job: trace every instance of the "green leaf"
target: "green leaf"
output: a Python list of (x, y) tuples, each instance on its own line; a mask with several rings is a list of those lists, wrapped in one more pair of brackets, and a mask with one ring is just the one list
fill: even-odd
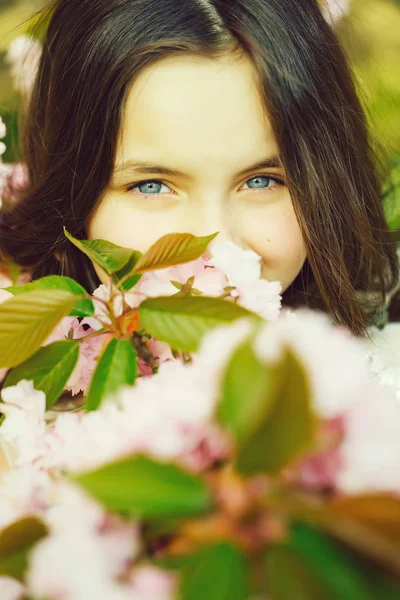
[(333, 600), (337, 597), (329, 594), (326, 588), (322, 587), (318, 579), (312, 571), (304, 562), (298, 554), (292, 549), (283, 545), (271, 546), (267, 553), (266, 564), (267, 583), (268, 589), (271, 600)]
[(107, 345), (99, 360), (95, 371), (91, 381), (86, 401), (86, 406), (87, 410), (96, 410), (107, 396), (110, 396), (116, 392), (121, 385), (133, 385), (136, 378), (137, 363), (135, 350), (130, 340), (120, 340), (113, 338)]
[(0, 576), (7, 576), (22, 580), (27, 566), (27, 555), (30, 549), (40, 540), (45, 537), (48, 533), (46, 526), (42, 521), (35, 517), (26, 517), (13, 523), (0, 531)]
[(113, 276), (113, 281), (116, 286), (123, 292), (129, 291), (133, 287), (136, 285), (141, 278), (141, 274), (133, 274), (129, 277), (127, 276), (134, 272), (134, 268), (142, 255), (139, 251), (134, 251), (129, 261), (120, 271), (116, 272)]
[(67, 316), (76, 302), (76, 295), (60, 290), (36, 290), (9, 299), (0, 305), (0, 368), (12, 368), (22, 363), (34, 355), (40, 347), (46, 340), (63, 317)]
[(325, 586), (332, 598), (336, 600), (374, 600), (374, 596), (370, 592), (368, 583), (363, 574), (352, 561), (349, 554), (345, 554), (327, 537), (311, 526), (299, 522), (293, 524), (287, 545), (298, 554), (309, 568), (314, 572), (316, 580), (320, 581)]
[[(63, 290), (79, 296), (88, 295), (88, 292), (79, 284), (74, 280), (68, 277), (52, 275), (39, 279), (27, 284), (18, 286), (13, 286), (5, 289), (15, 296), (36, 290)], [(82, 317), (94, 315), (94, 308), (93, 301), (89, 299), (84, 299), (76, 302), (76, 303), (70, 314), (72, 316)]]
[(253, 314), (240, 306), (231, 302), (219, 299), (206, 297), (187, 297), (173, 296), (146, 299), (139, 307), (140, 322), (147, 331), (158, 340), (168, 343), (174, 349), (191, 352), (197, 349), (205, 333), (217, 326), (231, 322), (239, 318), (247, 317), (258, 318)]
[(384, 187), (384, 201), (383, 203), (385, 215), (389, 227), (391, 231), (400, 230), (400, 158), (399, 156), (395, 162), (388, 181)]
[(178, 596), (179, 600), (248, 600), (249, 594), (247, 566), (241, 553), (235, 546), (224, 542), (220, 542), (200, 550), (187, 565), (183, 570), (180, 588)]
[(196, 515), (203, 513), (211, 507), (211, 498), (208, 488), (201, 478), (188, 473), (174, 465), (159, 463), (144, 456), (136, 456), (108, 465), (96, 471), (75, 476), (75, 481), (91, 494), (109, 510), (125, 513), (141, 518), (153, 518)]
[(219, 422), (233, 433), (238, 442), (242, 444), (252, 436), (263, 421), (267, 418), (276, 397), (276, 388), (279, 383), (279, 377), (276, 368), (261, 363), (254, 353), (251, 338), (238, 345), (232, 356), (225, 373), (222, 390), (222, 396), (217, 409), (217, 415)]
[(106, 273), (110, 275), (121, 270), (130, 260), (134, 251), (131, 249), (121, 247), (107, 241), (98, 239), (94, 240), (79, 240), (75, 238), (64, 228), (64, 232), (67, 238), (79, 249), (85, 254), (95, 263), (103, 269)]
[(49, 409), (58, 399), (61, 395), (76, 365), (79, 355), (79, 342), (70, 340), (56, 342), (42, 348), (33, 356), (22, 364), (13, 369), (8, 375), (4, 384), (4, 388), (15, 385), (20, 381), (24, 379), (33, 381), (35, 389), (43, 391), (46, 395), (46, 408)]
[(273, 400), (268, 398), (268, 405), (273, 401), (273, 406), (271, 410), (267, 410), (266, 417), (260, 424), (254, 435), (240, 448), (237, 465), (239, 470), (247, 474), (253, 474), (264, 471), (272, 474), (276, 474), (296, 458), (312, 441), (314, 429), (314, 421), (310, 401), (310, 390), (305, 370), (291, 351), (287, 350), (273, 377), (277, 379)]
[(208, 236), (202, 237), (197, 237), (187, 233), (179, 233), (167, 234), (157, 241), (138, 261), (135, 268), (135, 273), (142, 273), (146, 271), (150, 271), (188, 262), (195, 260), (203, 255), (209, 244), (220, 232)]

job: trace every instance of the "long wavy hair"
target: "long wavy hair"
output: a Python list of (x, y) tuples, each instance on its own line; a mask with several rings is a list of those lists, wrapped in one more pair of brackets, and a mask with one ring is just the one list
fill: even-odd
[(90, 261), (64, 238), (63, 225), (76, 237), (85, 238), (85, 229), (102, 199), (112, 174), (125, 101), (133, 81), (143, 69), (166, 57), (187, 54), (217, 59), (227, 54), (249, 56), (255, 66), (264, 103), (271, 120), (295, 210), (309, 253), (301, 273), (284, 294), (283, 303), (290, 306), (306, 305), (329, 312), (337, 322), (347, 325), (355, 334), (361, 336), (399, 279), (397, 258), (387, 230), (381, 203), (381, 179), (368, 136), (366, 119), (347, 60), (331, 27), (325, 20), (316, 0), (162, 0), (54, 0), (44, 9), (39, 29), (46, 22), (42, 58), (21, 131), (21, 152), (28, 169), (30, 183), (16, 207), (2, 215), (0, 230), (0, 251), (22, 265), (32, 267), (33, 279), (51, 274), (69, 275), (92, 291), (100, 283)]

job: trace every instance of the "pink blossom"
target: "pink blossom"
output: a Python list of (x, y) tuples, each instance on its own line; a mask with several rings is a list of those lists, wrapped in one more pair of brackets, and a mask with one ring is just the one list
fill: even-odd
[[(110, 340), (113, 335), (106, 333), (97, 335), (91, 336), (86, 340), (84, 339), (80, 344), (78, 362), (66, 386), (66, 390), (70, 390), (74, 396), (80, 392), (87, 393), (90, 382), (98, 363), (98, 358), (102, 352), (105, 346)], [(87, 337), (94, 330), (86, 332)]]
[(45, 424), (44, 417), (46, 406), (46, 398), (44, 392), (35, 390), (32, 381), (21, 380), (17, 385), (4, 388), (0, 394), (4, 403), (1, 407), (1, 411), (6, 417), (0, 428), (0, 438), (10, 464), (17, 466), (31, 464), (36, 457), (42, 442), (45, 431)]
[(52, 488), (52, 482), (47, 472), (39, 471), (34, 467), (29, 465), (18, 468), (14, 468), (10, 471), (1, 474), (0, 481), (0, 528), (4, 528), (13, 522), (26, 516), (34, 514), (40, 516), (49, 507), (50, 503)]
[(173, 356), (171, 348), (168, 344), (164, 343), (152, 338), (149, 342), (149, 349), (151, 353), (155, 358), (159, 360), (160, 363), (166, 362), (170, 360), (175, 360), (174, 356)]
[(63, 413), (58, 416), (54, 423), (52, 428), (45, 437), (45, 441), (53, 450), (50, 457), (44, 457), (42, 463), (47, 468), (62, 468), (74, 471), (92, 470), (114, 460), (122, 455), (127, 444), (125, 432), (119, 430), (111, 420), (102, 410), (85, 413)]
[(86, 335), (85, 331), (76, 317), (64, 317), (43, 344), (43, 346), (46, 346), (57, 341), (60, 341), (68, 339), (80, 339)]
[(261, 279), (249, 281), (241, 283), (236, 287), (236, 292), (239, 304), (245, 308), (261, 316), (268, 321), (276, 321), (279, 316), (281, 308), (281, 297), (282, 285), (279, 281), (271, 282)]
[(7, 131), (6, 126), (1, 116), (0, 117), (0, 139), (4, 138), (6, 135)]
[(134, 523), (125, 523), (120, 517), (109, 517), (101, 506), (79, 488), (63, 482), (56, 485), (53, 497), (53, 503), (46, 513), (46, 521), (50, 529), (50, 535), (35, 546), (29, 557), (29, 567), (26, 579), (29, 592), (36, 596), (57, 600), (85, 600), (92, 598), (107, 600), (129, 600), (126, 588), (117, 583), (116, 578), (124, 573), (129, 566), (139, 550), (138, 529)]
[(135, 568), (132, 574), (129, 582), (129, 586), (134, 595), (133, 598), (144, 600), (175, 600), (177, 591), (177, 576), (169, 572), (165, 571), (151, 565), (142, 565)]
[(183, 286), (190, 278), (194, 276), (193, 288), (201, 291), (204, 295), (213, 297), (221, 295), (227, 284), (227, 280), (224, 274), (218, 269), (213, 267), (205, 256), (193, 261), (175, 266), (146, 273), (132, 290), (142, 295), (142, 300), (146, 297), (169, 296), (175, 294), (179, 291), (170, 281), (175, 281)]
[[(111, 324), (110, 318), (108, 315), (108, 310), (104, 304), (104, 302), (108, 303), (111, 297), (110, 292), (111, 291), (114, 297), (113, 302), (113, 310), (116, 317), (122, 315), (123, 311), (123, 296), (113, 285), (111, 288), (102, 283), (92, 294), (95, 310), (95, 317), (86, 317), (82, 322), (82, 324), (88, 324), (95, 330), (101, 329), (104, 325), (102, 324)], [(100, 302), (96, 299), (102, 300)]]
[(9, 171), (4, 180), (3, 195), (3, 201), (15, 203), (19, 198), (21, 193), (27, 186), (29, 182), (28, 177), (28, 171), (26, 165), (23, 163), (17, 163), (15, 164), (9, 165)]
[(244, 249), (230, 241), (220, 240), (218, 238), (212, 242), (211, 247), (212, 256), (209, 262), (210, 265), (215, 267), (225, 274), (228, 280), (230, 285), (235, 286), (261, 278), (261, 256), (248, 249)]
[(2, 600), (22, 600), (25, 595), (26, 591), (25, 586), (15, 579), (10, 577), (0, 576), (0, 596)]
[(103, 550), (97, 536), (84, 529), (71, 528), (59, 534), (51, 535), (39, 542), (30, 553), (29, 568), (26, 576), (27, 588), (33, 596), (50, 600), (87, 600), (92, 597), (98, 600), (132, 600), (127, 591), (109, 573), (107, 555)]
[[(51, 447), (52, 468), (62, 468), (76, 472), (90, 470), (122, 457), (142, 452), (163, 460), (186, 459), (194, 466), (217, 459), (225, 449), (224, 442), (209, 425), (216, 400), (209, 395), (210, 389), (203, 385), (204, 377), (193, 365), (185, 365), (177, 360), (161, 364), (158, 374), (138, 379), (135, 386), (121, 388), (114, 398), (105, 399), (99, 410), (88, 413), (65, 413), (58, 416), (52, 428), (45, 436), (44, 444)], [(46, 464), (45, 456), (37, 465)]]
[(313, 453), (301, 459), (300, 463), (296, 469), (299, 484), (308, 490), (320, 490), (326, 488), (335, 489), (339, 475), (344, 465), (344, 460), (340, 445), (344, 436), (345, 420), (343, 417), (325, 421), (320, 424), (320, 432), (319, 434), (321, 449), (315, 448)]
[(210, 423), (209, 425), (204, 427), (202, 434), (198, 439), (197, 444), (193, 446), (187, 454), (181, 457), (181, 463), (187, 466), (190, 470), (200, 472), (204, 471), (217, 462), (229, 458), (232, 449), (231, 444), (226, 435), (220, 428)]
[(144, 377), (147, 377), (153, 375), (153, 370), (149, 364), (142, 359), (138, 357), (138, 366), (139, 374)]
[(58, 325), (43, 345), (45, 345), (65, 339), (71, 339), (75, 340), (88, 337), (80, 342), (78, 361), (67, 383), (65, 389), (72, 392), (73, 396), (81, 392), (86, 393), (92, 376), (97, 366), (97, 359), (106, 343), (111, 339), (111, 334), (107, 334), (89, 335), (95, 332), (93, 328), (86, 330), (83, 326), (84, 322), (80, 323), (78, 319), (74, 317), (65, 317)]
[(355, 402), (367, 392), (372, 377), (368, 365), (363, 344), (346, 329), (332, 324), (328, 316), (324, 314), (303, 309), (292, 312), (284, 312), (275, 323), (266, 324), (257, 335), (255, 342), (255, 350), (260, 359), (268, 363), (273, 363), (279, 359), (286, 347), (293, 351), (304, 366), (310, 383), (314, 409), (321, 418), (334, 418), (347, 412)]
[(346, 417), (345, 424), (345, 435), (341, 449), (343, 457), (343, 466), (338, 477), (338, 486), (344, 492), (353, 494), (368, 492), (383, 491), (400, 493), (400, 403), (395, 394), (391, 393), (377, 382), (372, 382), (364, 395), (359, 395), (356, 402)]

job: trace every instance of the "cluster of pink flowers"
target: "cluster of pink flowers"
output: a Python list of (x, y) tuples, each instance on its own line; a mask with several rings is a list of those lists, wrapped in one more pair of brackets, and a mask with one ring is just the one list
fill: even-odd
[[(71, 484), (67, 485), (57, 478), (61, 472), (80, 472), (99, 467), (120, 458), (140, 452), (162, 460), (173, 460), (196, 472), (231, 454), (230, 442), (214, 421), (220, 386), (227, 364), (238, 345), (249, 337), (252, 327), (246, 319), (216, 329), (206, 336), (192, 363), (187, 365), (175, 360), (164, 363), (156, 375), (139, 379), (134, 387), (125, 387), (93, 413), (61, 413), (50, 426), (46, 426), (44, 393), (35, 390), (31, 382), (22, 381), (16, 386), (4, 389), (2, 393), (6, 418), (0, 429), (3, 450), (14, 468), (4, 475), (0, 484), (0, 526), (4, 526), (18, 518), (31, 514), (39, 514), (50, 527), (51, 535), (36, 546), (30, 556), (27, 586), (33, 597), (87, 599), (87, 589), (96, 590), (96, 598), (166, 599), (173, 598), (174, 582), (169, 575), (149, 567), (134, 569), (122, 586), (117, 576), (131, 564), (140, 545), (137, 525), (127, 524), (109, 516), (99, 506)], [(338, 437), (334, 448), (302, 459), (297, 470), (300, 484), (308, 488), (330, 485), (342, 493), (385, 491), (400, 494), (400, 403), (377, 382), (369, 369), (362, 343), (350, 336), (346, 330), (333, 326), (325, 315), (301, 311), (294, 313), (285, 311), (275, 323), (265, 323), (254, 340), (253, 347), (257, 357), (268, 365), (277, 361), (285, 348), (291, 348), (305, 367), (309, 377), (315, 414), (321, 419), (321, 430), (325, 436)], [(135, 596), (134, 589), (143, 585), (158, 588), (154, 596), (143, 590)], [(47, 568), (51, 557), (52, 569)]]
[[(14, 202), (18, 199), (19, 195), (26, 187), (28, 183), (28, 174), (26, 166), (24, 163), (5, 163), (1, 160), (6, 150), (5, 143), (0, 141), (0, 208), (1, 208), (3, 201)], [(0, 117), (0, 140), (5, 138), (7, 131), (6, 126), (1, 116)]]
[[(134, 453), (145, 453), (159, 460), (174, 461), (195, 472), (202, 471), (217, 461), (229, 458), (232, 452), (230, 439), (215, 422), (214, 416), (226, 367), (235, 349), (251, 335), (252, 325), (246, 318), (217, 328), (206, 336), (191, 364), (184, 364), (162, 350), (166, 357), (155, 376), (138, 378), (134, 387), (123, 387), (114, 397), (106, 399), (97, 412), (62, 413), (50, 424), (46, 423), (45, 398), (43, 393), (34, 389), (32, 382), (23, 381), (2, 391), (4, 421), (0, 428), (2, 462), (12, 467), (0, 480), (0, 527), (24, 516), (38, 514), (48, 525), (51, 533), (30, 552), (26, 585), (31, 597), (45, 597), (51, 600), (88, 598), (88, 590), (99, 599), (169, 600), (174, 597), (176, 582), (170, 575), (151, 567), (131, 567), (141, 543), (137, 525), (111, 516), (71, 484), (66, 485), (59, 476), (63, 473), (88, 471)], [(289, 347), (305, 367), (309, 380), (314, 411), (321, 421), (321, 438), (336, 440), (334, 444), (313, 455), (303, 457), (295, 469), (299, 484), (307, 488), (330, 487), (342, 493), (386, 491), (400, 494), (400, 403), (373, 376), (369, 368), (364, 346), (343, 328), (333, 326), (326, 315), (300, 310), (295, 312), (283, 311), (275, 321), (265, 321), (253, 341), (254, 352), (263, 363), (274, 364)], [(167, 274), (161, 271), (145, 278), (131, 299), (144, 298), (153, 290), (176, 293), (169, 277), (184, 284), (190, 271), (173, 269)], [(64, 336), (82, 337), (85, 333), (76, 318), (62, 322), (46, 343)], [(210, 280), (217, 294), (227, 286), (208, 258), (199, 275), (210, 269)], [(10, 600), (17, 600), (22, 590), (13, 580), (0, 578), (0, 585), (8, 586)], [(80, 378), (75, 374), (71, 389)], [(238, 283), (228, 277), (228, 284)], [(104, 316), (97, 312), (97, 318), (103, 320)], [(51, 558), (52, 569), (47, 568)]]

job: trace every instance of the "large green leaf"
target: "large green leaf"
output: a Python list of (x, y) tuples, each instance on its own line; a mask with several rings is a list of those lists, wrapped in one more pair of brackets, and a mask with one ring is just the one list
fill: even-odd
[(212, 502), (208, 488), (201, 478), (188, 473), (172, 464), (159, 463), (147, 457), (139, 455), (105, 466), (94, 472), (81, 474), (73, 478), (109, 510), (129, 514), (143, 518), (154, 518), (193, 515), (198, 515), (208, 510), (211, 506)]
[(316, 579), (328, 590), (331, 597), (336, 600), (374, 600), (374, 595), (370, 593), (369, 586), (363, 572), (358, 569), (357, 565), (352, 562), (350, 554), (344, 554), (336, 544), (316, 529), (304, 523), (297, 522), (292, 525), (289, 539), (287, 543), (288, 547), (295, 551), (314, 573)]
[(86, 401), (86, 406), (87, 410), (96, 410), (105, 398), (115, 393), (121, 385), (133, 385), (136, 377), (137, 365), (136, 353), (130, 340), (124, 340), (112, 339), (107, 345), (98, 362), (98, 364), (91, 381)]
[(182, 600), (248, 600), (249, 592), (247, 566), (240, 551), (234, 546), (226, 542), (220, 542), (200, 550), (187, 565), (183, 570), (178, 598)]
[(217, 416), (220, 423), (232, 432), (239, 443), (243, 444), (252, 435), (266, 418), (271, 410), (276, 397), (276, 388), (279, 382), (279, 375), (276, 368), (261, 363), (255, 354), (252, 345), (252, 340), (248, 339), (244, 342), (234, 351), (225, 373), (222, 390), (222, 396), (217, 408)]
[(171, 266), (188, 262), (195, 260), (203, 255), (209, 244), (218, 234), (218, 232), (209, 236), (201, 237), (197, 237), (188, 233), (176, 233), (168, 234), (159, 239), (139, 260), (135, 267), (135, 272), (140, 273), (161, 269)]
[(113, 277), (114, 284), (123, 292), (129, 291), (133, 287), (137, 284), (141, 277), (141, 274), (133, 274), (134, 269), (138, 261), (142, 255), (139, 251), (134, 251), (130, 259), (126, 265), (119, 271), (114, 274)]
[(237, 465), (240, 470), (247, 474), (253, 474), (264, 471), (272, 474), (276, 474), (293, 460), (311, 444), (314, 431), (314, 421), (311, 408), (309, 384), (305, 370), (291, 351), (287, 350), (273, 377), (277, 379), (271, 388), (273, 398), (268, 398), (269, 405), (273, 402), (272, 409), (266, 411), (265, 419), (260, 422), (254, 435), (244, 444), (240, 447)]
[(0, 576), (7, 576), (22, 580), (27, 566), (27, 555), (30, 549), (38, 542), (48, 534), (47, 528), (43, 522), (36, 517), (30, 516), (13, 523), (0, 531)]
[(0, 305), (0, 368), (12, 368), (22, 363), (35, 354), (63, 317), (67, 316), (76, 302), (76, 296), (69, 292), (58, 290), (36, 290), (9, 299)]
[(95, 263), (99, 266), (108, 274), (112, 274), (121, 270), (130, 260), (134, 251), (130, 249), (118, 246), (108, 241), (96, 239), (97, 240), (79, 240), (75, 238), (64, 228), (64, 232), (67, 238), (79, 249), (85, 254)]
[[(44, 277), (24, 285), (8, 287), (7, 290), (15, 296), (36, 290), (64, 290), (72, 293), (78, 296), (88, 295), (88, 292), (79, 284), (74, 280), (68, 277), (52, 275), (53, 276)], [(81, 300), (78, 300), (69, 315), (78, 317), (93, 316), (94, 314), (94, 308), (93, 301), (89, 299), (85, 299)]]
[(310, 568), (304, 562), (300, 556), (292, 549), (283, 545), (271, 546), (267, 553), (266, 563), (267, 585), (269, 596), (272, 600), (336, 600), (336, 596), (332, 596), (328, 591), (321, 583)]
[(231, 322), (239, 318), (246, 317), (257, 317), (253, 314), (240, 306), (231, 302), (219, 299), (206, 297), (185, 297), (173, 296), (146, 299), (139, 307), (140, 322), (147, 331), (158, 340), (166, 342), (175, 349), (187, 352), (196, 351), (205, 333), (217, 326)]
[(58, 399), (61, 395), (73, 371), (79, 356), (79, 345), (78, 341), (66, 340), (56, 342), (42, 348), (34, 355), (22, 364), (13, 369), (8, 375), (4, 384), (4, 388), (15, 385), (20, 381), (24, 379), (33, 381), (35, 389), (43, 391), (46, 395), (46, 408), (49, 409)]

